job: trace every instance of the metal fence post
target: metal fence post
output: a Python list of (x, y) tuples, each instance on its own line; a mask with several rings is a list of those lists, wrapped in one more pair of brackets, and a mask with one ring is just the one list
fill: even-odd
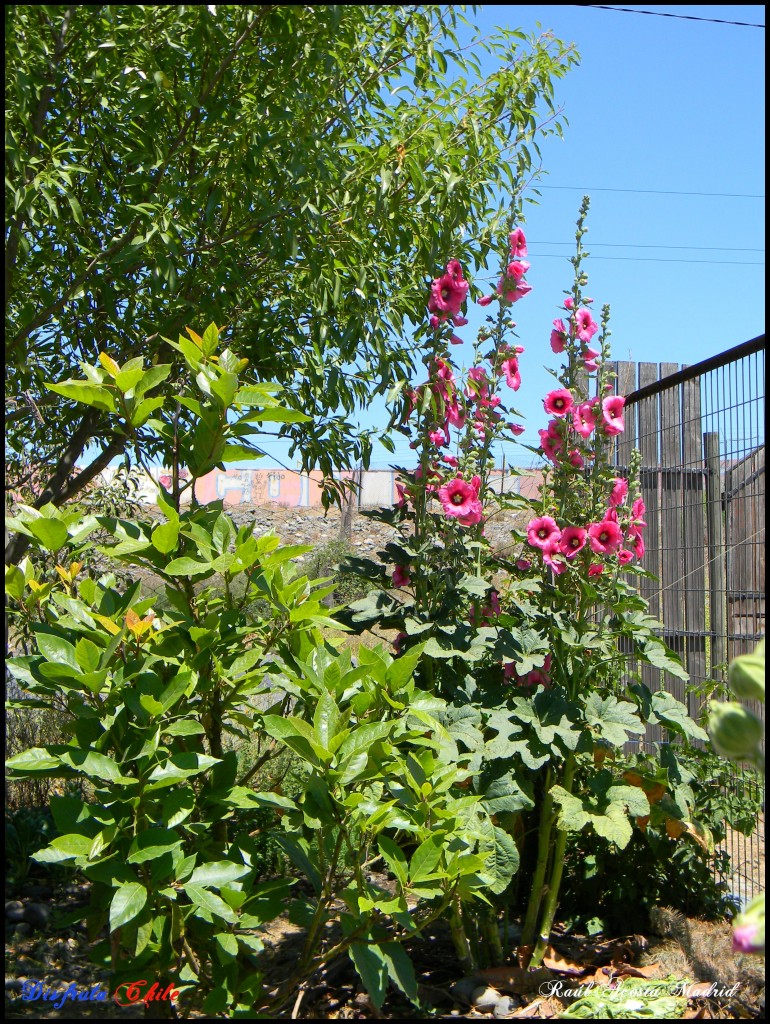
[(704, 459), (706, 467), (706, 509), (708, 544), (709, 590), (709, 608), (711, 644), (710, 675), (714, 678), (716, 665), (726, 666), (727, 656), (726, 582), (724, 525), (723, 515), (719, 433), (710, 432), (703, 435)]

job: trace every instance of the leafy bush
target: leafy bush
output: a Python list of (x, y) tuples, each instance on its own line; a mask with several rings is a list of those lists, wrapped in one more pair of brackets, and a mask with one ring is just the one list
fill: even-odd
[(363, 598), (376, 587), (375, 583), (344, 567), (345, 561), (354, 554), (354, 549), (345, 540), (335, 540), (315, 548), (309, 557), (309, 573), (316, 578), (332, 577), (334, 588), (332, 595), (335, 602), (343, 605)]

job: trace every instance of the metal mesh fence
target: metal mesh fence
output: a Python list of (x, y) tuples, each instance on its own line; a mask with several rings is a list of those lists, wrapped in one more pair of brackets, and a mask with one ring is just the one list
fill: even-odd
[[(699, 720), (714, 682), (725, 685), (727, 664), (738, 655), (752, 651), (765, 632), (764, 570), (765, 562), (764, 336), (697, 365), (616, 363), (617, 393), (626, 395), (626, 428), (617, 447), (616, 458), (619, 474), (628, 467), (632, 447), (642, 451), (641, 486), (646, 509), (645, 556), (643, 564), (656, 577), (643, 580), (641, 589), (653, 615), (664, 624), (663, 639), (681, 658), (691, 678), (688, 684), (648, 665), (641, 666), (641, 679), (652, 691), (663, 688), (688, 705), (691, 716)], [(762, 814), (756, 831), (749, 838), (729, 829), (725, 845), (732, 859), (731, 890), (743, 903), (763, 888), (764, 846)], [(736, 767), (729, 774), (729, 787), (737, 798), (744, 789), (764, 801), (764, 786), (755, 773)], [(647, 747), (663, 740), (659, 726), (650, 726), (643, 742)], [(750, 701), (752, 711), (764, 718), (764, 705)]]

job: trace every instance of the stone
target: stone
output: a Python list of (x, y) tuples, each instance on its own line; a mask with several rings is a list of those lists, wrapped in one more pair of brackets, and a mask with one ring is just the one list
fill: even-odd
[(23, 904), (19, 901), (10, 901), (5, 904), (5, 915), (7, 919), (12, 922), (21, 922), (24, 918), (24, 913), (25, 909)]
[(47, 927), (50, 917), (50, 911), (48, 907), (43, 904), (37, 903), (29, 903), (25, 910), (24, 920), (36, 929), (41, 930)]
[(14, 930), (13, 937), (15, 941), (21, 941), (27, 938), (31, 935), (33, 930), (32, 927), (29, 923), (22, 921), (17, 924)]
[(517, 1008), (518, 1004), (516, 1000), (510, 996), (501, 996), (498, 1001), (492, 1012), (495, 1018), (499, 1018), (506, 1017), (510, 1014)]
[(477, 987), (471, 995), (471, 1004), (478, 1010), (482, 1012), (493, 1012), (502, 999), (501, 995), (496, 989), (483, 985)]

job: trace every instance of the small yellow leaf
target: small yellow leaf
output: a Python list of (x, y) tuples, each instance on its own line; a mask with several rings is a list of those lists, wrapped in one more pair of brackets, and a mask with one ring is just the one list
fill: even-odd
[(70, 566), (70, 576), (73, 580), (78, 574), (82, 567), (83, 563), (77, 562), (73, 562)]
[(67, 584), (71, 583), (71, 578), (70, 573), (61, 566), (57, 565), (55, 567), (57, 572), (62, 580)]
[(102, 365), (114, 380), (117, 376), (120, 371), (120, 368), (116, 361), (104, 353), (99, 353), (99, 360)]
[(112, 635), (116, 635), (121, 631), (119, 626), (113, 621), (107, 617), (99, 614), (91, 613), (92, 617), (97, 621)]
[(198, 347), (202, 347), (202, 339), (193, 329), (188, 326), (186, 329), (191, 338), (198, 346)]

